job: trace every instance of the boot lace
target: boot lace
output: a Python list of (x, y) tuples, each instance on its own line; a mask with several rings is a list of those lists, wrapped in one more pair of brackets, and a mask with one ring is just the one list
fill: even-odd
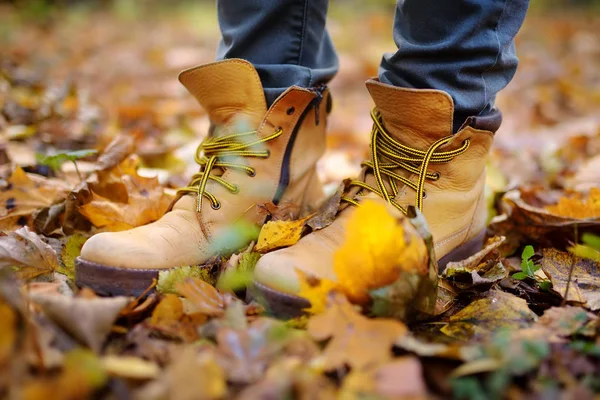
[[(351, 180), (349, 187), (356, 186), (375, 193), (384, 199), (405, 214), (407, 210), (395, 201), (398, 191), (399, 184), (408, 186), (416, 191), (416, 198), (415, 205), (421, 212), (423, 207), (423, 201), (426, 196), (424, 186), (427, 179), (434, 181), (440, 180), (441, 174), (437, 172), (427, 172), (430, 164), (441, 164), (450, 162), (453, 158), (466, 152), (470, 144), (470, 140), (466, 139), (461, 147), (455, 150), (447, 151), (436, 151), (441, 147), (448, 143), (453, 139), (452, 135), (440, 139), (435, 142), (425, 151), (412, 148), (396, 141), (384, 128), (381, 114), (374, 108), (370, 114), (374, 122), (371, 134), (371, 160), (363, 162), (361, 166), (374, 174), (377, 187), (372, 186), (361, 180)], [(410, 172), (418, 176), (418, 181), (415, 183), (395, 172), (399, 168)], [(343, 195), (342, 200), (348, 203), (358, 206), (358, 201)]]
[(211, 203), (212, 209), (219, 209), (221, 204), (217, 197), (205, 189), (209, 180), (215, 181), (234, 194), (239, 192), (239, 187), (225, 180), (220, 176), (213, 174), (215, 168), (225, 169), (229, 168), (244, 171), (250, 176), (254, 176), (256, 172), (254, 168), (234, 162), (228, 161), (235, 157), (247, 157), (268, 158), (270, 154), (269, 150), (260, 150), (253, 147), (279, 137), (284, 131), (279, 127), (275, 132), (265, 138), (258, 138), (257, 131), (252, 131), (217, 137), (208, 137), (198, 146), (195, 156), (195, 160), (201, 167), (199, 172), (193, 175), (189, 185), (179, 189), (177, 194), (197, 194), (197, 212), (201, 211), (203, 198), (206, 197)]

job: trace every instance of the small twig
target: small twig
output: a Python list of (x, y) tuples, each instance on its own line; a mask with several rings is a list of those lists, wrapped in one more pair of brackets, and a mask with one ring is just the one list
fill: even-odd
[(77, 165), (76, 160), (72, 160), (73, 163), (77, 174), (79, 178), (81, 184), (83, 181), (83, 179), (81, 174), (79, 170)]
[[(567, 301), (567, 298), (570, 287), (571, 282), (575, 263), (575, 256), (571, 255), (572, 260), (570, 268), (567, 282), (563, 299), (561, 306), (565, 306)], [(574, 226), (575, 231), (574, 234), (574, 240), (577, 245), (578, 241), (578, 227), (576, 223)]]

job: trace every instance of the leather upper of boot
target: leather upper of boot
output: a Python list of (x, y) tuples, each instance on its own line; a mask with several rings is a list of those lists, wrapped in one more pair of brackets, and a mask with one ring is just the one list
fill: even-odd
[[(488, 130), (478, 129), (467, 123), (454, 136), (452, 131), (454, 107), (452, 98), (445, 92), (434, 90), (423, 90), (399, 88), (384, 84), (376, 80), (369, 80), (367, 85), (387, 133), (395, 141), (411, 148), (425, 152), (438, 141), (447, 138), (447, 142), (435, 151), (446, 152), (466, 148), (463, 152), (445, 163), (430, 163), (427, 170), (434, 179), (425, 179), (425, 194), (422, 203), (423, 211), (433, 236), (436, 256), (440, 259), (453, 250), (482, 232), (487, 218), (484, 196), (485, 170), (487, 155), (492, 144), (494, 133)], [(301, 239), (296, 245), (267, 254), (260, 259), (255, 271), (255, 280), (276, 290), (292, 294), (299, 290), (296, 268), (307, 274), (320, 278), (335, 279), (333, 256), (345, 239), (345, 226), (354, 206), (343, 205), (335, 221), (326, 228), (312, 233)], [(391, 212), (400, 215), (401, 210), (370, 190), (357, 186), (347, 194), (359, 203), (366, 198), (386, 204)], [(397, 184), (397, 194), (390, 196), (394, 203), (403, 208), (416, 204), (416, 191), (407, 185)], [(379, 189), (372, 167), (365, 167), (359, 180), (372, 188)], [(417, 185), (420, 175), (398, 166), (390, 170)], [(387, 193), (393, 193), (386, 174), (381, 174)], [(382, 164), (388, 160), (381, 158)]]
[(288, 201), (300, 206), (317, 198), (322, 190), (315, 173), (315, 164), (325, 150), (326, 101), (321, 101), (329, 92), (290, 87), (268, 110), (258, 74), (251, 64), (242, 60), (232, 59), (202, 66), (181, 72), (180, 80), (206, 111), (211, 122), (213, 139), (229, 135), (256, 131), (245, 140), (265, 141), (251, 147), (248, 151), (264, 153), (267, 157), (217, 157), (222, 161), (247, 167), (247, 169), (214, 167), (211, 171), (200, 171), (228, 183), (229, 188), (212, 178), (207, 180), (204, 190), (218, 200), (218, 207), (204, 196), (188, 192), (180, 196), (169, 212), (156, 222), (124, 232), (102, 233), (95, 235), (83, 246), (81, 257), (85, 260), (109, 266), (128, 268), (164, 268), (201, 264), (213, 256), (237, 250), (228, 246), (239, 246), (245, 243), (228, 242), (230, 236), (236, 234), (231, 225), (241, 220), (260, 226), (265, 220), (257, 212), (257, 206), (272, 201)]

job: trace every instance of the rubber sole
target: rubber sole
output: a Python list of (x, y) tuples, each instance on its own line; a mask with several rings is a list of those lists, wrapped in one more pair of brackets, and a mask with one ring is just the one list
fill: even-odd
[[(294, 318), (305, 314), (304, 309), (310, 308), (310, 302), (304, 298), (286, 293), (280, 292), (256, 281), (254, 281), (252, 286), (248, 289), (246, 298), (248, 301), (254, 300), (261, 304), (269, 314), (279, 318)], [(482, 232), (464, 244), (455, 249), (442, 258), (438, 263), (438, 273), (443, 272), (449, 262), (461, 261), (469, 257), (482, 249), (485, 239), (485, 231)]]
[[(75, 282), (78, 287), (89, 287), (96, 293), (103, 296), (131, 296), (138, 297), (151, 286), (154, 279), (158, 279), (158, 273), (164, 269), (141, 269), (119, 268), (96, 263), (85, 260), (78, 256), (75, 261)], [(153, 293), (153, 290), (147, 293)]]

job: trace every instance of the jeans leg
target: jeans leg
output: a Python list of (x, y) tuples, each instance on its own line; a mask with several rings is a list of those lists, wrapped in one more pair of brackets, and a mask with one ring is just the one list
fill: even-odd
[(397, 52), (385, 54), (381, 63), (379, 77), (382, 82), (401, 87), (439, 89), (451, 94), (455, 104), (454, 129), (458, 130), (467, 117), (487, 114), (493, 107), (496, 94), (509, 83), (516, 71), (518, 61), (515, 51), (514, 39), (524, 20), (528, 6), (529, 0), (398, 0), (394, 24), (394, 40), (398, 48)]
[(240, 58), (247, 60), (255, 66), (261, 79), (269, 105), (290, 86), (310, 87), (320, 83), (326, 83), (336, 74), (338, 67), (338, 61), (333, 44), (325, 27), (329, 0), (217, 0), (218, 19), (222, 35), (217, 54), (217, 59)]

